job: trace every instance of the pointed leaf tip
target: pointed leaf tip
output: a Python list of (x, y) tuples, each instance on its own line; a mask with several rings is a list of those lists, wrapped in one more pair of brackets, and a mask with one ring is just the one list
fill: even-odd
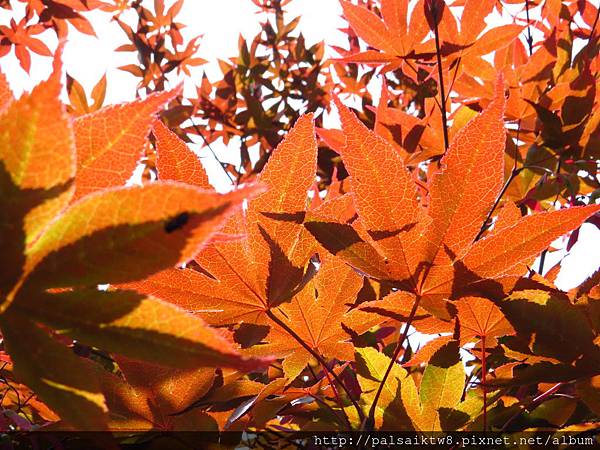
[(153, 133), (156, 138), (157, 152), (157, 158), (156, 165), (158, 173), (158, 178), (162, 180), (172, 180), (194, 185), (206, 189), (212, 190), (213, 188), (208, 179), (208, 176), (196, 154), (190, 150), (186, 144), (160, 120), (156, 120), (153, 127)]
[(77, 151), (77, 174), (75, 199), (104, 188), (124, 185), (131, 176), (142, 154), (143, 149), (147, 142), (147, 137), (155, 120), (155, 115), (170, 101), (178, 95), (178, 89), (150, 94), (146, 99), (135, 101), (121, 105), (111, 105), (92, 113), (81, 116), (75, 119), (74, 123)]
[(430, 238), (426, 258), (440, 265), (449, 263), (448, 249), (455, 257), (461, 257), (473, 242), (502, 188), (504, 181), (503, 175), (506, 134), (503, 120), (505, 103), (503, 78), (500, 73), (497, 79), (495, 97), (487, 107), (457, 132), (440, 163), (441, 169), (434, 173), (430, 182), (430, 202), (428, 212), (433, 221), (429, 233)]
[(333, 99), (339, 110), (346, 144), (340, 149), (344, 165), (352, 177), (352, 192), (355, 204), (360, 220), (370, 237), (375, 240), (391, 263), (389, 268), (394, 271), (398, 280), (405, 280), (411, 278), (413, 259), (407, 252), (408, 239), (404, 239), (407, 231), (414, 230), (419, 218), (420, 208), (416, 199), (416, 187), (398, 152), (382, 137), (367, 128), (337, 97)]

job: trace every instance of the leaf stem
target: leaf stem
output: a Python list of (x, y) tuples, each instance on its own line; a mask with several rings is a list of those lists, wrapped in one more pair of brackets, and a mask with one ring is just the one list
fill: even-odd
[[(348, 418), (346, 414), (341, 415), (334, 409), (333, 409), (331, 405), (326, 402), (318, 396), (313, 394), (309, 394), (314, 400), (332, 413), (340, 423), (343, 426), (348, 426), (351, 431), (351, 425)], [(343, 408), (342, 411), (343, 413)]]
[(486, 363), (485, 336), (481, 336), (481, 383), (483, 395), (483, 432), (486, 432), (487, 428), (487, 393), (486, 378), (487, 368)]
[(308, 352), (321, 364), (326, 372), (328, 372), (344, 391), (348, 397), (356, 411), (361, 421), (364, 421), (364, 414), (361, 408), (357, 402), (353, 397), (347, 387), (335, 372), (327, 366), (326, 362), (321, 355), (309, 346), (299, 335), (280, 319), (277, 317), (271, 309), (267, 309), (266, 314), (270, 319), (285, 331), (293, 338)]
[(440, 109), (442, 118), (442, 122), (444, 142), (444, 148), (446, 152), (449, 146), (448, 128), (446, 112), (446, 99), (443, 75), (440, 43), (439, 39), (438, 20), (438, 14), (437, 7), (433, 15), (435, 44), (436, 48), (436, 55), (438, 72), (440, 93), (441, 102)]
[(395, 348), (391, 359), (379, 385), (376, 394), (370, 407), (368, 415), (361, 426), (361, 431), (373, 431), (375, 424), (375, 413), (377, 405), (388, 378), (396, 362), (403, 347), (404, 342), (407, 338), (411, 324), (415, 317), (420, 302), (421, 296), (417, 296), (414, 302), (410, 313), (405, 324), (404, 330)]
[(527, 25), (527, 38), (526, 38), (528, 45), (529, 55), (532, 56), (533, 52), (533, 40), (530, 28), (530, 23), (529, 4), (529, 0), (525, 0), (526, 15)]
[(505, 183), (493, 206), (490, 210), (484, 221), (480, 230), (476, 237), (475, 236), (474, 242), (479, 240), (488, 227), (490, 219), (509, 186), (513, 179), (524, 169), (523, 167), (512, 171), (510, 176)]
[(345, 414), (343, 404), (340, 397), (338, 390), (333, 382), (332, 378), (327, 369), (327, 366), (323, 366), (324, 372), (333, 391), (336, 401), (342, 413), (343, 418), (349, 430), (352, 430), (352, 426), (347, 415)]

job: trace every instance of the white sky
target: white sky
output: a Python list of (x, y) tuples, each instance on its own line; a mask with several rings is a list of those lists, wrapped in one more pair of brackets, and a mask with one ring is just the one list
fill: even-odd
[[(206, 65), (192, 70), (192, 78), (185, 81), (186, 92), (192, 93), (195, 82), (204, 70), (210, 80), (217, 80), (220, 74), (216, 60), (237, 55), (238, 37), (240, 33), (249, 40), (259, 32), (261, 15), (255, 14), (256, 8), (250, 0), (186, 0), (178, 20), (187, 25), (183, 36), (189, 38), (203, 33), (198, 55), (210, 62)], [(98, 37), (84, 35), (71, 28), (63, 59), (67, 72), (81, 83), (88, 93), (103, 74), (107, 73), (108, 81), (107, 104), (131, 100), (135, 97), (136, 78), (116, 68), (132, 62), (132, 53), (117, 53), (113, 50), (127, 41), (125, 35), (117, 24), (110, 22), (107, 13), (93, 12), (86, 15), (96, 30)], [(345, 46), (344, 36), (337, 30), (345, 26), (345, 21), (341, 17), (341, 8), (337, 0), (294, 0), (287, 8), (290, 18), (301, 15), (300, 28), (306, 39), (308, 46), (324, 39), (329, 44)], [(600, 231), (592, 225), (587, 224), (582, 228), (579, 241), (565, 259), (558, 281), (560, 287), (567, 288), (577, 285), (600, 265)], [(14, 91), (17, 96), (47, 77), (50, 71), (50, 59), (32, 55), (32, 66), (29, 76), (21, 69), (12, 51), (11, 54), (0, 59), (1, 70), (8, 78)], [(208, 156), (208, 151), (195, 145), (194, 149), (200, 157), (212, 181), (220, 192), (228, 189), (228, 182), (215, 161)], [(233, 149), (215, 145), (215, 149), (221, 160), (236, 163), (238, 153)], [(56, 45), (56, 40), (50, 31), (38, 36), (52, 48)], [(12, 13), (0, 9), (0, 24), (7, 24)], [(547, 259), (547, 269), (562, 256), (565, 252), (558, 252)], [(25, 4), (18, 3), (15, 9), (16, 15), (21, 15)], [(374, 89), (374, 96), (378, 98), (378, 89)], [(166, 0), (167, 6), (173, 2)]]

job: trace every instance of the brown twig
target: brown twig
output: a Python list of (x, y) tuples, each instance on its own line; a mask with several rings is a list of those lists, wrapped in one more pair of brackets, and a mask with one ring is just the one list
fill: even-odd
[(433, 12), (434, 33), (436, 50), (436, 55), (438, 72), (440, 93), (441, 102), (440, 109), (442, 118), (442, 122), (444, 142), (444, 148), (446, 152), (449, 146), (448, 128), (446, 112), (446, 99), (443, 75), (440, 43), (439, 39), (438, 20), (438, 15), (439, 13), (436, 8)]
[(487, 398), (486, 375), (487, 372), (486, 361), (485, 336), (481, 336), (481, 384), (483, 395), (483, 418), (482, 416), (483, 424), (483, 431), (485, 432), (487, 429)]
[(339, 407), (346, 426), (347, 426), (349, 430), (352, 430), (352, 426), (347, 415), (344, 412), (344, 408), (338, 390), (335, 385), (326, 367), (323, 367), (324, 372), (330, 385), (332, 389), (337, 403)]
[(526, 0), (525, 3), (526, 12), (527, 28), (527, 38), (526, 38), (528, 45), (529, 55), (532, 56), (533, 52), (533, 40), (530, 28), (530, 24), (529, 5), (529, 0)]

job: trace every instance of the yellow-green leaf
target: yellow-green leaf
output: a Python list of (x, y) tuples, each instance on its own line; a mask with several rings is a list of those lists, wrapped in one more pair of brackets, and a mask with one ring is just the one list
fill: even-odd
[(440, 410), (455, 407), (461, 401), (465, 380), (465, 371), (459, 353), (459, 349), (457, 341), (451, 341), (435, 352), (431, 358), (424, 372), (420, 388), (420, 399), (423, 406), (423, 412), (422, 429), (428, 431), (438, 431), (442, 429), (440, 422)]
[[(377, 428), (398, 431), (411, 431), (417, 429), (421, 411), (416, 385), (410, 374), (398, 364), (394, 364), (385, 384), (384, 388), (376, 406), (375, 423)], [(366, 409), (370, 408), (383, 377), (390, 362), (390, 358), (373, 348), (356, 348), (356, 367), (358, 380), (363, 392), (361, 398), (365, 403)]]

